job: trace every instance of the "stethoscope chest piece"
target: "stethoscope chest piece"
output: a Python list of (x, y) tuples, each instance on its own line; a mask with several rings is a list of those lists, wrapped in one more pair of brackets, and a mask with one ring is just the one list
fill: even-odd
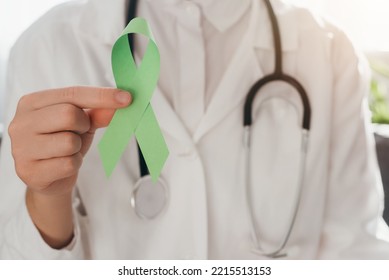
[(150, 175), (148, 175), (139, 179), (135, 186), (131, 196), (131, 204), (135, 211), (138, 216), (143, 219), (150, 220), (155, 218), (161, 214), (167, 204), (168, 196), (168, 189), (166, 184), (160, 177), (157, 182), (153, 182)]

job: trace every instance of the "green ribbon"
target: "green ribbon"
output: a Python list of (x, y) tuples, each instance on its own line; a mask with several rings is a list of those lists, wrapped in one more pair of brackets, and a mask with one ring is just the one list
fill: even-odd
[[(134, 18), (127, 26), (115, 43), (112, 50), (112, 68), (117, 88), (128, 91), (132, 94), (132, 104), (125, 108), (117, 110), (98, 145), (100, 154), (107, 177), (111, 175), (117, 163), (120, 159), (133, 134), (135, 134), (146, 163), (153, 181), (157, 180), (168, 156), (169, 152), (154, 113), (150, 104), (151, 97), (157, 85), (160, 69), (160, 57), (158, 49), (149, 26), (145, 19), (139, 18)], [(132, 33), (143, 35), (149, 39), (145, 54), (138, 68), (135, 63), (128, 40), (128, 34)]]

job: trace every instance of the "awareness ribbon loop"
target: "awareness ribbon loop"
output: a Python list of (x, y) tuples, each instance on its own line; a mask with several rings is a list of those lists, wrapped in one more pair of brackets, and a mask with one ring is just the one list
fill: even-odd
[[(150, 103), (152, 95), (157, 85), (160, 69), (160, 57), (158, 49), (149, 26), (145, 19), (141, 18), (134, 18), (127, 26), (115, 43), (112, 50), (112, 68), (117, 88), (131, 92), (133, 98), (131, 106), (116, 111), (98, 146), (104, 169), (108, 178), (111, 175), (117, 163), (120, 159), (131, 137), (134, 133), (137, 140), (153, 181), (157, 180), (169, 153), (168, 149)], [(131, 33), (143, 35), (149, 39), (147, 47), (140, 65), (137, 67), (129, 45), (128, 36)]]

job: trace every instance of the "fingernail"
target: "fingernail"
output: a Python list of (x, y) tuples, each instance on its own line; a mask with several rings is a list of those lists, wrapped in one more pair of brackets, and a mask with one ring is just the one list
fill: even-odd
[(122, 104), (128, 104), (131, 100), (131, 96), (128, 92), (122, 91), (118, 92), (117, 91), (114, 95), (114, 96), (116, 100), (117, 101)]

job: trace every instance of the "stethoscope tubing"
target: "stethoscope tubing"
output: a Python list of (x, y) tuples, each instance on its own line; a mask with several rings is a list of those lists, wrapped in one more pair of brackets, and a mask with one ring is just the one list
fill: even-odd
[(273, 82), (277, 82), (282, 81), (287, 83), (291, 85), (298, 92), (302, 102), (303, 108), (302, 128), (309, 131), (310, 130), (311, 110), (308, 97), (303, 86), (294, 78), (288, 75), (281, 72), (273, 73), (266, 76), (257, 81), (250, 89), (248, 93), (245, 101), (243, 115), (243, 127), (251, 126), (253, 122), (252, 117), (252, 110), (255, 98), (262, 87)]

